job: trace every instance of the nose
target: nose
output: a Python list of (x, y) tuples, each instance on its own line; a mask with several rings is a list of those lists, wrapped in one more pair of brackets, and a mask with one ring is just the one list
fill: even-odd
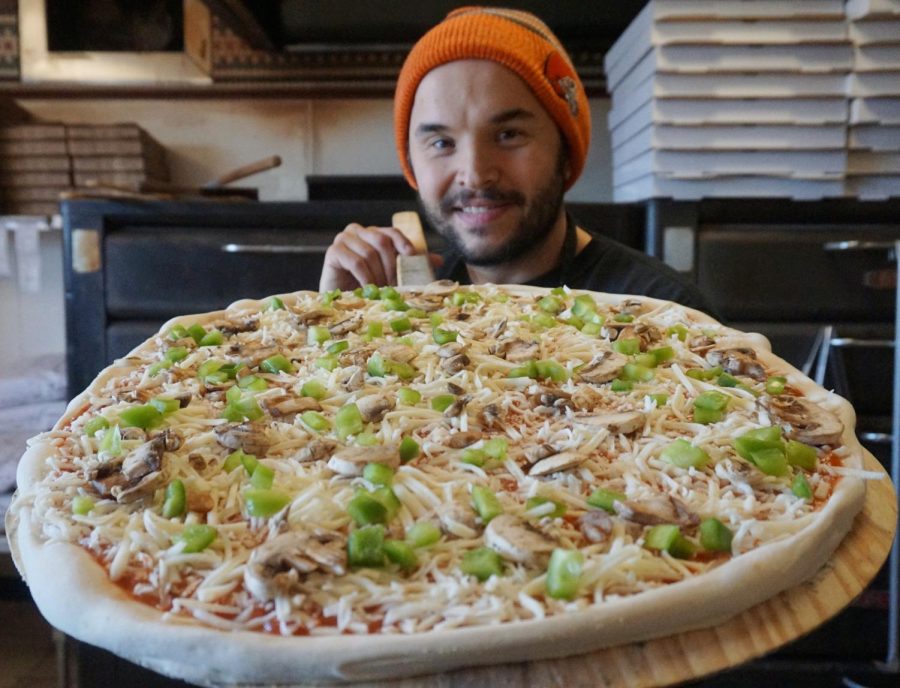
[(489, 188), (497, 184), (500, 177), (500, 171), (498, 162), (492, 153), (489, 147), (476, 141), (470, 141), (463, 145), (458, 144), (457, 157), (458, 162), (457, 175), (457, 184), (461, 187), (471, 189)]

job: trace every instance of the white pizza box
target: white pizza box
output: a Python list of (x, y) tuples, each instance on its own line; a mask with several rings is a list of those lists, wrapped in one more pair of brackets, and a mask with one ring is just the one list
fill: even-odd
[(613, 106), (608, 114), (608, 126), (612, 132), (620, 131), (619, 138), (625, 140), (650, 124), (675, 124), (688, 125), (719, 124), (775, 124), (822, 125), (847, 123), (848, 117), (848, 99), (839, 98), (776, 99), (767, 98), (755, 99), (652, 99), (629, 111), (621, 107), (621, 99), (613, 101)]
[[(603, 58), (603, 66), (607, 73), (617, 70), (626, 72), (644, 56), (651, 47), (684, 44), (693, 45), (785, 45), (839, 43), (847, 41), (848, 36), (847, 23), (843, 16), (828, 20), (750, 20), (666, 21), (656, 21), (652, 15), (654, 5), (651, 1), (629, 25)], [(783, 3), (788, 7), (806, 3)], [(720, 4), (709, 2), (710, 7)]]
[(891, 198), (900, 198), (900, 174), (893, 175), (871, 175), (849, 176), (846, 182), (847, 194), (865, 200), (879, 200)]
[[(697, 100), (733, 99), (765, 99), (770, 100), (803, 98), (846, 99), (849, 74), (755, 74), (709, 75), (655, 74), (640, 83), (626, 85), (627, 77), (612, 94), (611, 122), (614, 114), (617, 123), (653, 99), (686, 98)], [(781, 120), (787, 123), (791, 120)]]
[(671, 178), (688, 179), (727, 175), (767, 175), (803, 179), (839, 179), (844, 176), (847, 165), (847, 150), (809, 151), (687, 151), (650, 150), (629, 160), (621, 160), (614, 149), (613, 154), (613, 185), (635, 180), (648, 174), (659, 174)]
[(849, 22), (849, 35), (851, 42), (857, 45), (896, 44), (900, 41), (900, 16), (866, 21), (855, 21)]
[(818, 74), (839, 72), (846, 73), (853, 69), (854, 60), (853, 45), (846, 41), (824, 45), (820, 44), (774, 45), (725, 45), (711, 44), (673, 45), (649, 47), (636, 63), (621, 61), (612, 66), (607, 72), (607, 89), (612, 93), (628, 76), (635, 82), (640, 82), (653, 73), (700, 74), (745, 73), (749, 72), (806, 73)]
[(849, 92), (852, 97), (861, 97), (900, 96), (900, 69), (895, 71), (873, 72), (854, 73), (850, 75), (849, 84)]
[(874, 123), (887, 124), (900, 124), (900, 93), (895, 97), (863, 98), (855, 98), (850, 101), (850, 124)]
[(710, 19), (732, 18), (737, 19), (783, 19), (787, 18), (828, 19), (838, 18), (844, 15), (844, 0), (804, 0), (800, 2), (785, 2), (777, 0), (654, 0), (649, 4), (653, 6), (653, 16), (659, 20)]
[(650, 124), (626, 139), (622, 138), (623, 128), (616, 128), (610, 133), (613, 150), (621, 160), (627, 160), (649, 149), (682, 150), (813, 150), (844, 149), (847, 139), (847, 126), (842, 124), (820, 125), (704, 125)]
[(852, 19), (856, 19), (873, 16), (879, 17), (890, 16), (900, 16), (900, 0), (847, 0), (845, 7), (845, 11), (847, 16)]
[(853, 72), (871, 72), (894, 71), (900, 70), (900, 43), (896, 44), (854, 46)]
[(612, 93), (613, 108), (623, 114), (628, 114), (653, 98), (736, 99), (764, 98), (768, 99), (787, 98), (846, 98), (849, 74), (803, 74), (787, 73), (783, 74), (735, 74), (731, 75), (679, 74), (654, 74), (640, 83), (626, 85), (629, 79), (623, 80), (621, 88)]
[(847, 175), (881, 175), (885, 174), (895, 176), (900, 175), (900, 151), (888, 152), (881, 152), (866, 150), (850, 150), (848, 157)]
[(848, 138), (848, 145), (850, 149), (866, 149), (876, 151), (900, 151), (900, 125), (865, 124), (867, 125), (857, 125), (849, 127)]
[(817, 200), (822, 198), (843, 196), (845, 191), (844, 180), (812, 180), (785, 178), (774, 176), (723, 176), (699, 180), (687, 180), (666, 178), (651, 174), (613, 187), (613, 202), (635, 202), (653, 198), (669, 198), (691, 200), (714, 197), (746, 198), (751, 197), (791, 198), (798, 200)]

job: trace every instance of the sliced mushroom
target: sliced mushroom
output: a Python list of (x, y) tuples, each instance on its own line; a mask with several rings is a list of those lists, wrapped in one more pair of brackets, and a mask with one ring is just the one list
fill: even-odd
[(587, 459), (586, 455), (574, 452), (566, 451), (546, 457), (533, 465), (529, 471), (529, 476), (539, 477), (566, 470), (576, 467), (582, 463)]
[(400, 459), (398, 447), (392, 444), (386, 445), (360, 446), (346, 447), (334, 453), (328, 461), (327, 467), (336, 473), (348, 477), (353, 477), (361, 475), (366, 464), (373, 463), (383, 464), (395, 469), (400, 466)]
[(255, 342), (250, 344), (242, 344), (238, 343), (231, 347), (231, 352), (239, 356), (241, 361), (251, 368), (259, 365), (265, 359), (277, 354), (281, 351), (278, 347), (272, 346), (261, 346)]
[(473, 538), (477, 535), (478, 524), (476, 520), (475, 512), (468, 506), (456, 502), (442, 505), (439, 515), (442, 531), (447, 534), (463, 538)]
[(617, 500), (613, 502), (613, 507), (617, 514), (625, 519), (641, 525), (655, 525), (675, 523), (686, 526), (696, 526), (700, 521), (698, 516), (690, 511), (681, 501), (669, 495), (640, 500)]
[(597, 428), (606, 428), (610, 433), (619, 434), (627, 434), (643, 428), (645, 421), (645, 415), (639, 411), (632, 411), (628, 412), (603, 414), (595, 414), (576, 416), (574, 420), (577, 424)]
[(247, 318), (243, 320), (230, 320), (216, 326), (224, 335), (229, 336), (239, 333), (252, 332), (259, 329), (259, 318)]
[(350, 392), (357, 391), (363, 387), (365, 383), (365, 373), (363, 368), (358, 366), (352, 366), (352, 370), (345, 371), (346, 376), (341, 384), (346, 391)]
[(411, 363), (417, 357), (418, 353), (413, 347), (402, 344), (389, 343), (381, 346), (377, 349), (384, 359), (404, 363)]
[(704, 354), (715, 346), (715, 341), (710, 337), (706, 335), (699, 335), (691, 338), (687, 343), (689, 348), (696, 353), (700, 354)]
[(375, 349), (368, 346), (363, 346), (342, 352), (339, 357), (341, 367), (357, 366), (361, 368), (365, 369), (368, 361)]
[(540, 358), (540, 347), (539, 343), (533, 341), (529, 342), (519, 339), (508, 339), (493, 345), (489, 347), (489, 353), (500, 357), (510, 362), (514, 362), (519, 363)]
[(454, 342), (449, 342), (439, 347), (435, 352), (437, 356), (443, 359), (449, 359), (464, 354), (466, 347), (465, 345), (459, 342), (453, 341)]
[(340, 337), (356, 330), (363, 319), (361, 315), (354, 315), (330, 326), (328, 329), (330, 334), (335, 337)]
[(287, 395), (281, 395), (268, 399), (264, 403), (265, 407), (274, 418), (282, 419), (289, 419), (300, 413), (312, 410), (317, 411), (321, 410), (321, 405), (314, 399), (310, 397), (295, 397)]
[(483, 435), (480, 431), (470, 430), (471, 431), (458, 432), (451, 435), (446, 442), (447, 446), (455, 449), (459, 449), (467, 447), (481, 439)]
[(303, 576), (317, 570), (321, 570), (336, 575), (344, 575), (347, 566), (345, 537), (337, 533), (329, 532), (311, 533), (292, 531), (277, 536), (254, 550), (245, 568), (244, 581), (246, 589), (259, 600), (264, 602), (294, 594), (299, 591)]
[(549, 554), (556, 547), (556, 543), (544, 535), (529, 527), (527, 523), (510, 514), (500, 514), (492, 519), (485, 528), (484, 535), (485, 544), (498, 553), (505, 559), (518, 563), (527, 564), (535, 563), (545, 555)]
[(422, 293), (427, 295), (436, 296), (449, 296), (459, 288), (459, 283), (455, 281), (447, 279), (442, 279), (440, 280), (435, 280), (424, 286)]
[(573, 405), (571, 394), (556, 389), (538, 386), (536, 390), (529, 396), (529, 400), (537, 412), (542, 412), (550, 414), (560, 412), (567, 408), (571, 408)]
[(422, 295), (406, 297), (406, 303), (412, 308), (418, 309), (425, 312), (433, 312), (439, 310), (442, 306), (443, 297)]
[(724, 371), (732, 375), (742, 375), (761, 381), (766, 379), (766, 371), (757, 359), (756, 353), (752, 348), (742, 348), (714, 349), (707, 352), (705, 358), (712, 366), (721, 366)]
[(233, 450), (240, 449), (245, 452), (259, 457), (265, 454), (270, 444), (263, 425), (255, 422), (245, 422), (240, 424), (228, 423), (217, 426), (214, 430), (217, 442), (225, 448)]
[(539, 461), (548, 457), (558, 454), (559, 450), (551, 444), (547, 443), (530, 446), (524, 449), (523, 454), (528, 464), (534, 464)]
[(499, 423), (500, 415), (499, 407), (495, 404), (487, 404), (481, 411), (480, 416), (484, 426), (489, 427), (494, 427)]
[(578, 521), (578, 526), (582, 533), (589, 542), (594, 543), (599, 543), (604, 542), (608, 539), (612, 532), (614, 524), (612, 517), (605, 511), (601, 509), (591, 509), (583, 514)]
[(608, 350), (599, 353), (588, 363), (578, 369), (578, 374), (581, 379), (587, 382), (597, 384), (608, 382), (618, 377), (628, 362), (627, 356)]
[(836, 445), (841, 443), (844, 428), (840, 419), (832, 412), (806, 399), (789, 395), (777, 395), (769, 398), (768, 405), (769, 411), (789, 427), (786, 433), (789, 438), (812, 445)]
[(296, 321), (300, 324), (306, 326), (319, 323), (331, 317), (332, 313), (329, 311), (321, 309), (312, 309), (295, 314)]
[(659, 329), (653, 326), (642, 323), (633, 323), (621, 328), (618, 332), (617, 340), (630, 339), (639, 339), (640, 351), (645, 351), (651, 346), (662, 339), (662, 335)]
[(619, 307), (619, 311), (624, 314), (637, 316), (644, 312), (645, 308), (645, 303), (638, 299), (631, 298), (623, 300)]
[(358, 399), (356, 403), (362, 417), (366, 423), (373, 422), (380, 422), (384, 417), (386, 413), (394, 409), (396, 404), (396, 400), (394, 396), (389, 396), (386, 394), (371, 394)]
[(465, 393), (465, 389), (461, 386), (451, 381), (447, 383), (447, 388), (450, 393), (456, 395), (460, 395)]
[(120, 503), (127, 503), (152, 493), (161, 483), (163, 479), (161, 468), (163, 455), (165, 448), (165, 437), (159, 435), (131, 451), (128, 455), (108, 461), (94, 469), (89, 476), (92, 485), (101, 496), (115, 499)]
[(460, 415), (463, 411), (468, 403), (471, 399), (471, 395), (462, 395), (464, 396), (457, 397), (444, 411), (442, 415), (446, 418), (451, 418)]
[(462, 353), (449, 358), (442, 358), (440, 364), (441, 370), (449, 375), (453, 375), (462, 370), (471, 362), (469, 358), (466, 354)]
[(488, 329), (486, 333), (487, 336), (492, 339), (497, 339), (505, 330), (507, 325), (508, 319), (504, 318), (499, 321), (490, 327)]
[(292, 457), (300, 463), (322, 460), (327, 459), (338, 445), (335, 441), (324, 438), (318, 438), (310, 441)]

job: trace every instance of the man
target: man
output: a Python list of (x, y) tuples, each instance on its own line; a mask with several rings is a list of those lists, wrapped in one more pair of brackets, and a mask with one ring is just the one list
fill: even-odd
[[(432, 29), (414, 46), (401, 71), (395, 95), (394, 124), (398, 153), (405, 178), (417, 190), (422, 211), (452, 249), (443, 256), (430, 256), (439, 276), (467, 283), (561, 285), (607, 292), (645, 294), (709, 311), (709, 305), (694, 285), (657, 260), (576, 226), (563, 207), (563, 193), (574, 184), (583, 169), (590, 140), (590, 114), (584, 88), (563, 48), (547, 26), (529, 12), (497, 8), (461, 7)], [(350, 225), (340, 233), (326, 253), (319, 289), (351, 289), (366, 283), (395, 284), (397, 254), (413, 254), (414, 248), (396, 228)]]

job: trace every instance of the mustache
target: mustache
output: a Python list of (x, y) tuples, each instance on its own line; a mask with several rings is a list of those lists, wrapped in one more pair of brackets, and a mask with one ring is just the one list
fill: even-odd
[(449, 214), (455, 208), (462, 207), (469, 204), (474, 201), (479, 201), (496, 202), (517, 205), (525, 205), (525, 196), (518, 191), (503, 191), (492, 189), (478, 191), (468, 190), (463, 190), (444, 196), (440, 202), (440, 208), (443, 214)]

